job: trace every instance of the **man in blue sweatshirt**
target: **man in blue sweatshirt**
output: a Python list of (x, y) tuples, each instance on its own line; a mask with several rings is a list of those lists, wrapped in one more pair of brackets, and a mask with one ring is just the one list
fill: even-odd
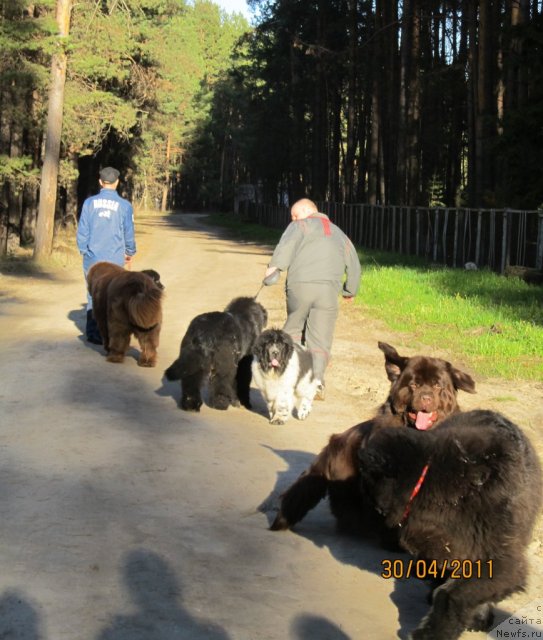
[[(112, 167), (105, 167), (99, 173), (99, 182), (101, 189), (97, 195), (87, 198), (83, 205), (77, 232), (77, 246), (83, 258), (83, 268), (85, 276), (92, 265), (100, 261), (105, 261), (114, 263), (120, 266), (129, 265), (136, 252), (134, 229), (133, 208), (129, 201), (119, 196), (116, 190), (119, 183), (120, 172)], [(102, 344), (102, 340), (92, 313), (92, 297), (87, 293), (87, 312), (86, 335), (88, 341), (94, 344)]]
[(291, 222), (283, 234), (274, 252), (264, 276), (270, 276), (275, 270), (287, 271), (286, 289), (288, 317), (283, 329), (297, 342), (305, 344), (313, 356), (314, 375), (320, 382), (316, 398), (324, 400), (324, 373), (329, 360), (335, 325), (338, 313), (338, 299), (340, 292), (343, 299), (352, 300), (360, 288), (361, 268), (356, 250), (348, 237), (324, 214), (319, 212), (316, 204), (306, 197), (294, 203), (291, 209)]

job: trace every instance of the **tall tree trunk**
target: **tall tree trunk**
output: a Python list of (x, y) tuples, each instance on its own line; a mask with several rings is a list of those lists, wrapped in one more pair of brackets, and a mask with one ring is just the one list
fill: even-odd
[(373, 83), (372, 94), (371, 121), (371, 131), (369, 148), (368, 171), (368, 189), (367, 200), (369, 204), (377, 204), (378, 198), (379, 155), (379, 144), (380, 130), (379, 110), (378, 87), (378, 81), (376, 78)]
[[(162, 192), (160, 208), (160, 212), (165, 212), (168, 205), (169, 186), (170, 174), (171, 139), (171, 133), (168, 132), (166, 144), (166, 170), (165, 183), (162, 188)], [(222, 149), (221, 158), (220, 185), (220, 193), (219, 195), (222, 203), (224, 184), (223, 186), (224, 177), (224, 157), (226, 144), (224, 140)]]
[(510, 6), (510, 24), (513, 35), (510, 42), (507, 69), (506, 89), (505, 93), (507, 100), (507, 109), (523, 106), (526, 102), (527, 96), (526, 66), (523, 59), (524, 40), (524, 36), (521, 30), (523, 25), (529, 20), (529, 13), (530, 9), (528, 0), (513, 0)]
[(383, 93), (381, 106), (383, 115), (381, 126), (383, 145), (384, 174), (386, 191), (386, 203), (396, 204), (399, 200), (397, 181), (397, 173), (398, 119), (399, 74), (398, 63), (398, 0), (380, 0), (376, 7), (382, 6), (383, 49), (384, 72), (387, 79), (382, 84)]
[(409, 90), (409, 78), (411, 62), (410, 58), (411, 50), (411, 30), (412, 0), (404, 0), (403, 5), (401, 19), (400, 76), (398, 122), (398, 137), (397, 164), (398, 188), (399, 204), (407, 204), (407, 163), (406, 156), (407, 134), (407, 109)]
[(45, 151), (41, 177), (40, 196), (36, 232), (36, 238), (33, 258), (36, 262), (46, 258), (51, 254), (53, 239), (55, 208), (61, 139), (67, 59), (64, 49), (64, 40), (68, 36), (69, 30), (72, 0), (57, 0), (56, 11), (56, 18), (59, 31), (59, 36), (57, 42), (57, 51), (52, 55), (51, 70), (51, 80), (49, 93)]
[(493, 82), (493, 64), (495, 60), (494, 51), (494, 14), (498, 0), (480, 1), (479, 10), (478, 65), (477, 72), (477, 89), (476, 120), (475, 124), (476, 132), (476, 204), (489, 206), (493, 204), (493, 159), (491, 155), (491, 147), (494, 131), (496, 113)]
[(69, 158), (73, 173), (76, 177), (70, 181), (66, 188), (66, 204), (64, 218), (64, 224), (67, 225), (72, 224), (77, 227), (78, 213), (78, 189), (79, 167), (79, 163), (78, 154), (73, 151), (70, 151)]
[[(0, 255), (7, 254), (9, 233), (9, 185), (7, 180), (0, 184)], [(0, 154), (9, 155), (10, 131), (9, 115), (11, 111), (9, 107), (10, 103), (9, 94), (6, 88), (0, 92)]]
[(420, 184), (420, 142), (419, 138), (421, 90), (420, 81), (420, 51), (421, 15), (418, 0), (411, 0), (412, 21), (411, 50), (410, 55), (411, 65), (409, 96), (407, 107), (407, 143), (406, 148), (407, 170), (407, 204), (412, 205), (419, 204)]
[(477, 38), (478, 4), (476, 0), (469, 0), (468, 5), (468, 34), (469, 39), (468, 52), (468, 89), (467, 93), (468, 121), (468, 130), (467, 134), (468, 144), (468, 203), (471, 207), (475, 206), (478, 201), (478, 186), (479, 184), (477, 156), (476, 115), (478, 104), (477, 98), (478, 94), (478, 55)]
[(354, 177), (356, 152), (358, 139), (356, 130), (358, 121), (357, 106), (357, 77), (358, 57), (357, 53), (358, 37), (358, 27), (357, 0), (348, 0), (349, 43), (348, 44), (349, 55), (347, 63), (348, 67), (347, 75), (348, 79), (347, 100), (347, 122), (346, 145), (344, 172), (344, 200), (347, 202), (352, 202), (354, 198), (354, 186), (355, 182)]
[(25, 185), (22, 199), (23, 203), (19, 229), (20, 246), (27, 246), (32, 244), (34, 240), (34, 235), (36, 222), (38, 202), (37, 189), (35, 185)]
[(291, 137), (289, 141), (289, 198), (292, 203), (305, 195), (305, 175), (303, 159), (304, 155), (304, 143), (305, 105), (300, 96), (301, 88), (300, 65), (297, 59), (297, 49), (301, 48), (297, 37), (293, 36), (290, 43), (290, 103), (289, 107), (291, 119)]

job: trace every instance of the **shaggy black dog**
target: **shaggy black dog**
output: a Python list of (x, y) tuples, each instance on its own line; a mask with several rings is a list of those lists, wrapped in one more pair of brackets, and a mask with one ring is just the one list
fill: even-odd
[(230, 405), (239, 406), (240, 401), (245, 407), (250, 408), (249, 396), (251, 376), (251, 352), (255, 341), (267, 322), (267, 313), (263, 306), (250, 297), (240, 297), (231, 301), (223, 312), (210, 312), (199, 315), (192, 320), (182, 341), (179, 358), (164, 372), (168, 380), (181, 380), (182, 391), (180, 407), (187, 411), (199, 411), (202, 404), (201, 389), (205, 382), (209, 380), (209, 403), (212, 408), (226, 410)]
[(376, 431), (359, 451), (361, 490), (371, 499), (389, 527), (398, 529), (400, 545), (415, 556), (421, 575), (437, 579), (438, 587), (434, 590), (432, 608), (411, 636), (415, 640), (456, 640), (465, 629), (484, 630), (489, 629), (493, 616), (489, 606), (524, 588), (527, 574), (526, 550), (541, 503), (541, 469), (535, 450), (520, 429), (500, 414), (491, 411), (475, 410), (451, 416), (427, 435), (415, 430), (386, 428)]
[(313, 362), (311, 353), (301, 346), (294, 343), (291, 337), (281, 329), (270, 329), (263, 332), (256, 341), (253, 351), (252, 378), (256, 385), (261, 391), (267, 404), (271, 424), (284, 424), (289, 418), (296, 404), (296, 417), (302, 421), (309, 415), (319, 381), (314, 378), (313, 371)]
[(388, 397), (374, 418), (354, 426), (342, 433), (333, 435), (312, 464), (282, 496), (281, 508), (271, 527), (272, 531), (286, 529), (297, 523), (328, 494), (332, 513), (337, 518), (340, 528), (350, 530), (366, 529), (365, 520), (370, 517), (369, 529), (374, 528), (373, 511), (362, 507), (363, 498), (360, 494), (358, 471), (358, 450), (375, 430), (384, 426), (399, 427), (410, 427), (426, 431), (444, 419), (460, 410), (457, 400), (458, 389), (474, 394), (475, 384), (469, 375), (443, 359), (419, 355), (410, 357), (399, 355), (395, 348), (380, 341), (378, 345), (385, 356), (385, 369), (391, 385)]

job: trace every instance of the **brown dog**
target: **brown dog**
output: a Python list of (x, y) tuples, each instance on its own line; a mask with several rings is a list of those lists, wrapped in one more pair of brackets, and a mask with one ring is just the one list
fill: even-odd
[(91, 267), (87, 275), (88, 289), (93, 301), (93, 311), (105, 348), (108, 353), (107, 360), (111, 362), (122, 362), (129, 347), (131, 334), (135, 335), (139, 342), (141, 350), (137, 365), (147, 367), (154, 367), (156, 363), (162, 317), (162, 307), (161, 302), (164, 288), (156, 271), (151, 270), (136, 272), (126, 270), (115, 264), (107, 262), (99, 262)]
[(427, 430), (460, 410), (457, 401), (457, 391), (461, 389), (469, 393), (475, 393), (475, 383), (471, 377), (440, 358), (422, 356), (404, 357), (388, 344), (379, 341), (378, 345), (385, 355), (385, 368), (391, 387), (388, 398), (373, 419), (354, 426), (342, 433), (332, 435), (327, 446), (322, 450), (313, 463), (283, 495), (280, 509), (271, 527), (272, 530), (281, 530), (289, 528), (298, 522), (328, 494), (331, 510), (341, 528), (350, 529), (359, 527), (368, 512), (359, 488), (359, 469), (358, 453), (376, 430), (382, 427), (411, 427), (421, 430)]

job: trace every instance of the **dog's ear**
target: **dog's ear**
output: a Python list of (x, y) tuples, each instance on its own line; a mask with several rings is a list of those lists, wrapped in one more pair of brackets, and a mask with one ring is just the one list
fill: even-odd
[(470, 375), (454, 367), (447, 361), (447, 366), (454, 385), (456, 389), (465, 391), (469, 393), (476, 393), (475, 388), (475, 383)]
[(400, 356), (394, 347), (384, 342), (378, 342), (379, 349), (385, 354), (385, 368), (389, 381), (393, 383), (398, 379), (401, 373), (406, 366), (409, 358)]
[(254, 344), (252, 351), (254, 357), (259, 361), (262, 359), (264, 351), (265, 340), (262, 333), (257, 337), (257, 338)]

